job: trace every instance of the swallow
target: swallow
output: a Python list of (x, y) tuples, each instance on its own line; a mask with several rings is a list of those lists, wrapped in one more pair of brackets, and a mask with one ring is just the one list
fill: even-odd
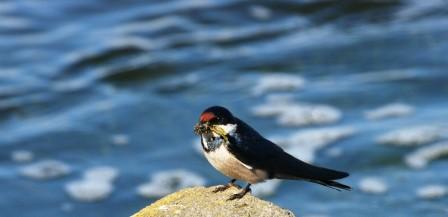
[(219, 106), (212, 106), (203, 111), (200, 116), (199, 121), (194, 128), (194, 132), (200, 136), (203, 151), (206, 158), (211, 165), (220, 172), (231, 179), (228, 184), (216, 187), (213, 192), (218, 192), (223, 191), (232, 186), (236, 186), (235, 183), (238, 179), (248, 183), (240, 192), (232, 195), (228, 200), (232, 200), (242, 198), (247, 193), (251, 191), (249, 186), (270, 179), (302, 180), (318, 184), (338, 190), (352, 190), (349, 186), (334, 181), (347, 177), (348, 173), (316, 166), (306, 163), (294, 157), (286, 152), (280, 147), (262, 136), (254, 129), (243, 121), (236, 117), (226, 108)]

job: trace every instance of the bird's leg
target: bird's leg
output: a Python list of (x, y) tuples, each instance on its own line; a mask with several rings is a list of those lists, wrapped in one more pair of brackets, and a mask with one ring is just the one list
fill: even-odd
[(237, 187), (239, 187), (234, 183), (236, 180), (237, 179), (232, 179), (228, 184), (224, 185), (217, 186), (213, 191), (213, 193), (220, 192), (225, 190), (232, 186)]
[(244, 189), (243, 189), (238, 193), (234, 194), (227, 199), (228, 201), (230, 200), (239, 199), (245, 196), (245, 194), (251, 191), (250, 187), (251, 185), (249, 182)]
[(241, 187), (239, 185), (235, 184), (236, 179), (233, 179), (226, 185), (231, 186), (232, 186), (240, 189)]

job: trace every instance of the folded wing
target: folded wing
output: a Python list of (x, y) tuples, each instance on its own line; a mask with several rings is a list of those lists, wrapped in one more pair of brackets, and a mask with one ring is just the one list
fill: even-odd
[(349, 190), (350, 187), (334, 181), (348, 176), (348, 173), (311, 165), (300, 160), (287, 153), (277, 145), (266, 139), (244, 122), (238, 119), (237, 121), (238, 127), (237, 131), (244, 131), (244, 134), (239, 133), (239, 135), (244, 136), (244, 138), (232, 138), (228, 141), (231, 143), (227, 146), (228, 150), (244, 163), (258, 169), (266, 170), (271, 178), (292, 179), (300, 179), (320, 184), (332, 188)]

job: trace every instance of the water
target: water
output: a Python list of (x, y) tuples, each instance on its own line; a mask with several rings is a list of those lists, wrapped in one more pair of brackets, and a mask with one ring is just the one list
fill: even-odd
[[(448, 11), (444, 0), (420, 1), (373, 1), (364, 3), (311, 1), (279, 3), (263, 3), (232, 1), (68, 1), (10, 1), (0, 2), (0, 193), (0, 207), (4, 216), (128, 216), (154, 200), (140, 197), (136, 192), (136, 187), (150, 179), (148, 175), (165, 170), (186, 169), (205, 177), (208, 185), (224, 183), (227, 179), (214, 170), (194, 149), (192, 128), (199, 114), (205, 107), (216, 104), (224, 105), (265, 135), (283, 137), (301, 129), (348, 126), (355, 128), (356, 134), (317, 150), (315, 163), (349, 171), (353, 175), (342, 181), (354, 187), (352, 192), (339, 192), (302, 182), (283, 182), (274, 195), (265, 198), (281, 206), (293, 210), (297, 216), (321, 215), (326, 216), (447, 216), (448, 196), (428, 201), (418, 197), (417, 190), (427, 185), (448, 185), (447, 160), (434, 160), (425, 168), (417, 170), (406, 165), (404, 157), (421, 147), (399, 147), (377, 144), (377, 138), (385, 133), (410, 126), (430, 125), (439, 127), (444, 133), (447, 121), (448, 67)], [(265, 103), (272, 91), (254, 94), (257, 80), (273, 73), (284, 73), (301, 76), (306, 82), (302, 89), (282, 91), (291, 95), (292, 101), (333, 106), (341, 111), (342, 117), (334, 123), (313, 126), (281, 127), (274, 118), (259, 118), (251, 112), (252, 107)], [(81, 179), (84, 171), (95, 166), (112, 166), (119, 170), (119, 176), (113, 184), (115, 190), (106, 199), (93, 203), (78, 202), (70, 197), (64, 189), (67, 183)], [(70, 173), (60, 178), (46, 181), (29, 179), (20, 175), (21, 168), (29, 163), (12, 162), (10, 154), (18, 150), (32, 151), (34, 163), (46, 159), (58, 160), (70, 166)], [(403, 117), (375, 120), (366, 119), (364, 112), (390, 103), (404, 103), (413, 107), (415, 111)], [(387, 184), (389, 191), (378, 195), (363, 193), (358, 185), (364, 177), (379, 177)], [(117, 135), (125, 135), (125, 140), (118, 145), (113, 142)], [(446, 132), (441, 135), (424, 146), (446, 139)], [(330, 148), (338, 148), (340, 154), (328, 155)]]

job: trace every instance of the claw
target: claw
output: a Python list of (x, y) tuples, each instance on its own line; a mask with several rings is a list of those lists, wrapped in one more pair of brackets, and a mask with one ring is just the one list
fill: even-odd
[(215, 193), (227, 190), (230, 186), (229, 184), (227, 185), (221, 185), (216, 187), (212, 192)]
[(241, 188), (241, 187), (235, 184), (236, 179), (232, 179), (228, 184), (224, 185), (217, 186), (213, 191), (213, 193), (215, 193), (227, 190), (228, 188), (233, 187)]
[(240, 199), (244, 197), (248, 192), (251, 192), (250, 185), (249, 183), (247, 186), (238, 193), (232, 195), (226, 200), (229, 201), (237, 199)]
[(226, 200), (229, 201), (237, 199), (240, 199), (244, 197), (248, 191), (243, 190), (240, 192), (232, 195)]
[(241, 186), (238, 185), (232, 182), (232, 183), (227, 184), (230, 186), (228, 187), (234, 187), (240, 189), (241, 189)]

